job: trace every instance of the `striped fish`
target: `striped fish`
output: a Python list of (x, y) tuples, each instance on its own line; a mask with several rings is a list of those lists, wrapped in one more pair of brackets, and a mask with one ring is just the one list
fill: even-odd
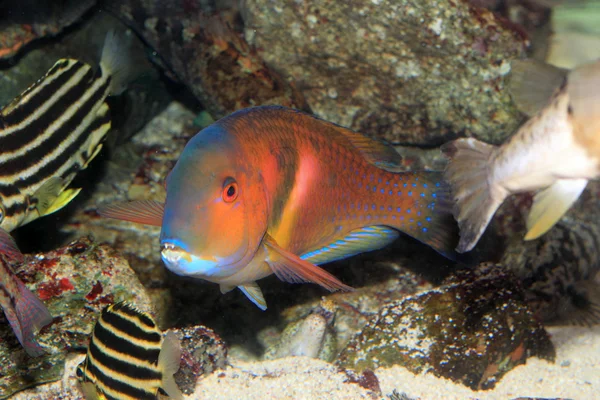
[(143, 313), (126, 303), (121, 302), (105, 308), (95, 326), (89, 344), (86, 358), (77, 368), (76, 374), (81, 383), (86, 399), (120, 400), (133, 399), (139, 400), (148, 399), (156, 399), (160, 388), (173, 399), (183, 399), (182, 395), (172, 375), (179, 369), (180, 353), (180, 346), (176, 335), (172, 332), (167, 333), (164, 339), (156, 324), (149, 314)]
[[(79, 192), (80, 188), (67, 188), (77, 173), (86, 167), (99, 152), (111, 124), (109, 109), (105, 101), (106, 97), (123, 90), (129, 73), (124, 56), (125, 52), (114, 33), (109, 33), (106, 38), (99, 67), (96, 71), (89, 65), (75, 59), (61, 59), (41, 78), (6, 106), (0, 110), (0, 255), (20, 260), (22, 255), (9, 232), (40, 217), (56, 211), (68, 204)], [(8, 319), (19, 339), (30, 355), (40, 354), (40, 348), (35, 346), (31, 332), (37, 327), (44, 325), (50, 321), (48, 311), (40, 312), (41, 302), (16, 301), (17, 309), (4, 309), (5, 314), (15, 316)], [(17, 278), (8, 266), (1, 272), (6, 278), (0, 280), (0, 291), (5, 293), (7, 298), (18, 299), (22, 296), (34, 297), (23, 285), (11, 284)]]

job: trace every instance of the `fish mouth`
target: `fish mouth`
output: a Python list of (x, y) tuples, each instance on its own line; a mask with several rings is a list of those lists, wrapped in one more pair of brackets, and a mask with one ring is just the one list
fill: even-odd
[(218, 272), (219, 266), (218, 260), (214, 257), (209, 257), (205, 258), (196, 256), (190, 253), (176, 243), (168, 242), (162, 242), (161, 257), (167, 268), (178, 275), (187, 276), (197, 276), (202, 277), (211, 276)]

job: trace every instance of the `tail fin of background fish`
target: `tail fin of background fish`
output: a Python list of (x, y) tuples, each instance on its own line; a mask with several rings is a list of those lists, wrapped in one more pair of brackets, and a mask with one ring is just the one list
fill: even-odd
[(426, 208), (420, 208), (421, 215), (428, 220), (428, 227), (424, 227), (407, 230), (402, 228), (406, 233), (418, 240), (428, 245), (449, 259), (456, 260), (456, 253), (454, 249), (456, 247), (458, 235), (458, 227), (452, 215), (452, 199), (450, 187), (443, 179), (443, 173), (439, 172), (428, 171), (417, 174), (420, 183), (427, 184), (421, 189), (423, 198), (434, 200), (425, 204)]
[(488, 178), (489, 172), (488, 161), (494, 146), (469, 138), (456, 140), (442, 146), (442, 151), (451, 158), (445, 173), (445, 178), (451, 187), (453, 200), (455, 201), (454, 212), (460, 231), (460, 239), (456, 250), (461, 253), (469, 251), (474, 247), (485, 230), (495, 212), (504, 199), (505, 195), (492, 192), (493, 188), (489, 185)]
[[(3, 294), (2, 305), (6, 316), (17, 338), (28, 354), (32, 357), (36, 357), (42, 355), (45, 351), (34, 341), (34, 336), (37, 331), (52, 321), (52, 317), (47, 309), (39, 299), (30, 291), (25, 286), (12, 271), (3, 258), (0, 256), (0, 267), (1, 269)], [(10, 293), (15, 290), (17, 293)]]

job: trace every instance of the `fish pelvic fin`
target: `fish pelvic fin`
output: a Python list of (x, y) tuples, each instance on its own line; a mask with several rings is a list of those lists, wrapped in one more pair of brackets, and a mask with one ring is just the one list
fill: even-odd
[(282, 248), (267, 234), (263, 240), (267, 256), (265, 260), (273, 272), (280, 280), (291, 283), (312, 282), (317, 284), (330, 291), (351, 291), (354, 289), (349, 286), (344, 284), (334, 276), (323, 269), (307, 261), (306, 261)]
[(118, 34), (114, 31), (109, 31), (105, 38), (100, 62), (100, 66), (103, 71), (111, 76), (111, 79), (109, 91), (110, 95), (117, 95), (122, 93), (125, 89), (128, 83), (132, 80), (136, 70), (130, 56), (130, 49), (126, 42), (128, 38)]
[(539, 192), (535, 195), (533, 204), (527, 219), (527, 233), (524, 240), (532, 240), (541, 236), (554, 226), (579, 197), (585, 188), (588, 181), (585, 179), (561, 179), (556, 181), (553, 185)]
[(266, 300), (265, 299), (260, 288), (256, 282), (251, 282), (243, 285), (239, 285), (238, 287), (248, 298), (253, 303), (260, 309), (264, 312), (267, 308)]
[(180, 342), (176, 334), (170, 331), (164, 337), (158, 362), (159, 367), (162, 372), (162, 382), (161, 386), (171, 399), (179, 400), (183, 400), (183, 394), (177, 385), (173, 376), (180, 369), (181, 351)]
[(30, 291), (25, 287), (24, 283), (19, 280), (16, 276), (19, 293), (16, 299), (15, 309), (15, 313), (19, 329), (15, 329), (15, 324), (11, 323), (17, 337), (29, 356), (36, 357), (44, 354), (44, 350), (34, 341), (34, 334), (52, 321), (52, 316), (42, 302)]
[(33, 194), (33, 198), (37, 199), (37, 203), (36, 207), (38, 211), (38, 213), (42, 216), (47, 214), (47, 210), (51, 208), (52, 205), (57, 199), (65, 186), (65, 181), (61, 178), (56, 176), (49, 179)]
[(454, 202), (453, 213), (458, 223), (460, 234), (460, 239), (456, 251), (463, 253), (471, 250), (479, 240), (496, 211), (508, 194), (506, 190), (490, 185), (489, 175), (489, 160), (495, 147), (472, 138), (454, 140), (442, 146), (441, 150), (451, 158), (445, 172), (445, 179), (449, 184)]
[(156, 226), (161, 226), (164, 212), (164, 204), (160, 202), (148, 200), (137, 200), (139, 201), (122, 202), (99, 207), (97, 211), (101, 216), (109, 218)]

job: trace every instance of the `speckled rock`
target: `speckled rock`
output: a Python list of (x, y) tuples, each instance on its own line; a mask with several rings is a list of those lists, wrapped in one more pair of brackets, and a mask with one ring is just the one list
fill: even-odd
[(75, 22), (96, 3), (96, 0), (70, 0), (58, 2), (49, 2), (41, 0), (24, 2), (20, 1), (6, 1), (0, 4), (0, 59), (6, 59), (14, 56), (24, 47), (32, 41), (43, 37), (56, 35), (64, 29)]
[(416, 373), (428, 371), (463, 384), (476, 390), (493, 388), (495, 384), (504, 374), (515, 366), (524, 363), (529, 356), (536, 356), (551, 360), (555, 358), (555, 351), (547, 333), (526, 306), (518, 281), (501, 266), (493, 264), (482, 264), (477, 269), (460, 271), (439, 288), (390, 304), (355, 337), (341, 354), (336, 363), (345, 368), (353, 368), (359, 371), (394, 365), (401, 365)]
[(525, 55), (526, 39), (487, 10), (470, 5), (466, 0), (438, 0), (434, 1), (404, 0), (395, 2), (360, 0), (349, 3), (314, 0), (299, 3), (293, 0), (253, 0), (245, 2), (244, 15), (246, 40), (255, 47), (267, 64), (295, 83), (314, 113), (326, 119), (371, 135), (382, 137), (393, 143), (440, 144), (455, 136), (474, 136), (489, 142), (501, 142), (519, 125), (520, 117), (504, 87), (504, 77), (510, 72), (510, 60)]
[(37, 336), (38, 343), (48, 351), (46, 355), (33, 359), (26, 356), (7, 323), (0, 324), (0, 398), (5, 398), (16, 392), (25, 388), (60, 379), (63, 375), (65, 358), (68, 351), (83, 350), (87, 347), (89, 335), (102, 308), (107, 304), (119, 301), (128, 301), (145, 311), (150, 310), (150, 301), (138, 279), (125, 260), (108, 247), (94, 243), (89, 239), (81, 239), (55, 251), (44, 254), (26, 255), (25, 261), (17, 268), (17, 274), (27, 285), (45, 304), (54, 318), (53, 323), (43, 328)]
[(170, 329), (179, 337), (182, 350), (180, 366), (179, 370), (175, 375), (176, 382), (184, 394), (192, 394), (196, 385), (198, 379), (226, 366), (227, 362), (227, 347), (221, 338), (209, 328), (202, 326), (194, 326), (178, 329)]
[(240, 108), (264, 104), (277, 104), (307, 110), (304, 100), (293, 84), (268, 67), (243, 38), (237, 0), (206, 1), (198, 0), (176, 0), (167, 2), (152, 0), (109, 0), (104, 2), (104, 7), (116, 15), (142, 36), (147, 44), (156, 52), (155, 62), (165, 68), (173, 78), (185, 84), (208, 111), (219, 119)]

